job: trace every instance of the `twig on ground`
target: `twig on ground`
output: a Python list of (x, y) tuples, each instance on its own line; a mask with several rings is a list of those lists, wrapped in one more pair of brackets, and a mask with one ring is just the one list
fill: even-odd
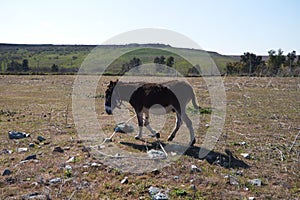
[(284, 161), (284, 155), (282, 151), (278, 148), (277, 148), (280, 154), (281, 160), (282, 161)]
[(160, 142), (159, 143), (159, 144), (164, 153), (165, 153), (166, 157), (168, 157), (168, 154), (167, 153)]
[(68, 199), (69, 200), (71, 200), (77, 191), (77, 189), (73, 191), (71, 195)]
[(295, 144), (300, 133), (300, 131), (299, 131), (294, 140), (289, 150), (289, 152), (291, 152), (293, 147)]

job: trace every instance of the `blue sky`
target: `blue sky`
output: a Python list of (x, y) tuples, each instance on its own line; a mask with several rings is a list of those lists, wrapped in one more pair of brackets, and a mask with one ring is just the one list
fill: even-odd
[(55, 44), (100, 44), (112, 37), (124, 32), (142, 28), (163, 28), (183, 34), (193, 40), (206, 50), (216, 51), (222, 54), (242, 54), (249, 51), (257, 54), (264, 55), (271, 49), (277, 50), (281, 48), (285, 54), (295, 49), (298, 54), (300, 51), (300, 1), (296, 0), (215, 0), (192, 0), (188, 1), (170, 0), (127, 0), (97, 0), (53, 0), (49, 1), (31, 0), (0, 0), (0, 43)]

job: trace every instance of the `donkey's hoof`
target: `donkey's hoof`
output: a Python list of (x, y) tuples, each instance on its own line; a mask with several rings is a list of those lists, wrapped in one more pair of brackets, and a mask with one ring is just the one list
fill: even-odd
[(168, 137), (168, 139), (167, 139), (169, 142), (173, 140), (174, 137)]
[(158, 140), (160, 137), (160, 133), (157, 132), (155, 135), (155, 136)]
[(191, 141), (190, 146), (194, 146), (195, 142), (196, 144), (196, 139), (195, 138)]
[(141, 140), (141, 137), (138, 135), (137, 134), (134, 138), (137, 140)]
[(156, 132), (158, 133), (151, 134), (150, 137), (156, 137), (158, 140), (160, 137), (160, 133)]

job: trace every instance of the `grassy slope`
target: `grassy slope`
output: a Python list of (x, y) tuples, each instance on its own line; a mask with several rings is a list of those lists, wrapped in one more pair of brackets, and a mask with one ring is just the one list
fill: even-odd
[[(79, 68), (86, 57), (90, 54), (95, 47), (96, 46), (90, 45), (10, 45), (0, 44), (0, 70), (4, 71), (8, 63), (12, 60), (18, 61), (21, 64), (23, 59), (29, 59), (29, 65), (33, 71), (37, 67), (46, 67), (50, 68), (54, 63), (60, 67), (67, 68), (74, 67)], [(175, 68), (184, 73), (186, 73), (190, 66), (181, 58), (173, 54), (172, 52), (177, 52), (181, 55), (187, 54), (195, 56), (203, 55), (202, 51), (190, 49), (178, 49), (162, 45), (157, 46), (153, 45), (144, 45), (137, 47), (140, 49), (133, 45), (125, 46), (100, 46), (96, 47), (102, 51), (106, 51), (105, 55), (103, 54), (101, 59), (105, 60), (115, 53), (116, 50), (122, 52), (130, 52), (120, 58), (110, 66), (116, 71), (122, 66), (122, 64), (127, 62), (134, 57), (140, 58), (144, 64), (147, 63), (152, 63), (154, 58), (157, 56), (163, 55), (167, 57), (171, 56), (175, 57)], [(214, 52), (209, 52), (209, 54), (223, 73), (226, 63), (234, 61), (237, 59), (219, 54)], [(141, 48), (143, 47), (151, 47), (149, 48)]]

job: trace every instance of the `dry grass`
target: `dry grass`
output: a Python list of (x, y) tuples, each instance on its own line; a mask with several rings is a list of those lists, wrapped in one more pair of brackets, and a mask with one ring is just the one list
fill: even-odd
[[(215, 154), (226, 155), (225, 150), (230, 150), (235, 158), (247, 164), (251, 168), (228, 168), (223, 165), (211, 164), (206, 160), (201, 160), (193, 156), (191, 151), (157, 172), (151, 172), (135, 174), (122, 172), (102, 163), (85, 150), (85, 143), (79, 139), (73, 121), (71, 106), (71, 98), (74, 76), (0, 76), (0, 125), (1, 129), (0, 140), (0, 169), (1, 175), (4, 169), (10, 169), (13, 173), (9, 176), (0, 176), (0, 199), (19, 199), (24, 195), (36, 192), (49, 196), (53, 199), (149, 199), (148, 190), (151, 185), (170, 190), (169, 195), (171, 199), (246, 199), (251, 196), (260, 199), (299, 199), (300, 194), (299, 171), (299, 138), (295, 141), (296, 136), (300, 130), (300, 78), (270, 78), (226, 77), (225, 82), (227, 101), (227, 110), (226, 121), (223, 133), (214, 149)], [(210, 97), (203, 81), (199, 78), (189, 78), (196, 91), (201, 106), (210, 107)], [(105, 115), (102, 107), (104, 98), (96, 98), (98, 103), (96, 107), (99, 121), (107, 134), (111, 133), (115, 123), (113, 117)], [(118, 134), (115, 138), (114, 143), (127, 150), (139, 152), (144, 150), (120, 144), (119, 142), (130, 142), (141, 146), (142, 144), (128, 136)], [(210, 115), (202, 115), (200, 123), (200, 127), (197, 131), (198, 148), (203, 140), (205, 131), (205, 124), (209, 123)], [(32, 137), (19, 140), (9, 140), (7, 132), (12, 130), (28, 132)], [(174, 119), (171, 115), (167, 118), (169, 126), (164, 127), (162, 134), (164, 140), (173, 125)], [(104, 83), (114, 77), (104, 77), (99, 84), (97, 94), (101, 97), (104, 92)], [(228, 174), (237, 178), (239, 185), (232, 185), (223, 177)], [(75, 156), (75, 161), (67, 164), (72, 166), (72, 171), (68, 174), (65, 169), (66, 162), (71, 156)], [(23, 147), (28, 147), (29, 143), (35, 143), (35, 148), (29, 148), (28, 152), (18, 153), (16, 148)], [(39, 159), (20, 164), (25, 157), (35, 153)], [(250, 179), (259, 179), (263, 182), (260, 187), (249, 184)], [(202, 172), (192, 173), (190, 168), (193, 164), (201, 168)], [(62, 182), (55, 184), (49, 184), (49, 180), (57, 177), (62, 178)], [(52, 152), (57, 145), (65, 149), (64, 153)], [(44, 136), (47, 140), (41, 143), (36, 140), (38, 135)], [(100, 163), (99, 167), (85, 167), (92, 162)], [(121, 180), (127, 175), (129, 183), (121, 185)], [(239, 153), (250, 153), (250, 159), (243, 158)], [(13, 150), (13, 154), (4, 154), (3, 149)], [(196, 192), (192, 191), (191, 184), (196, 186)], [(243, 171), (243, 177), (235, 173), (239, 171)], [(246, 141), (245, 145), (238, 144)]]

